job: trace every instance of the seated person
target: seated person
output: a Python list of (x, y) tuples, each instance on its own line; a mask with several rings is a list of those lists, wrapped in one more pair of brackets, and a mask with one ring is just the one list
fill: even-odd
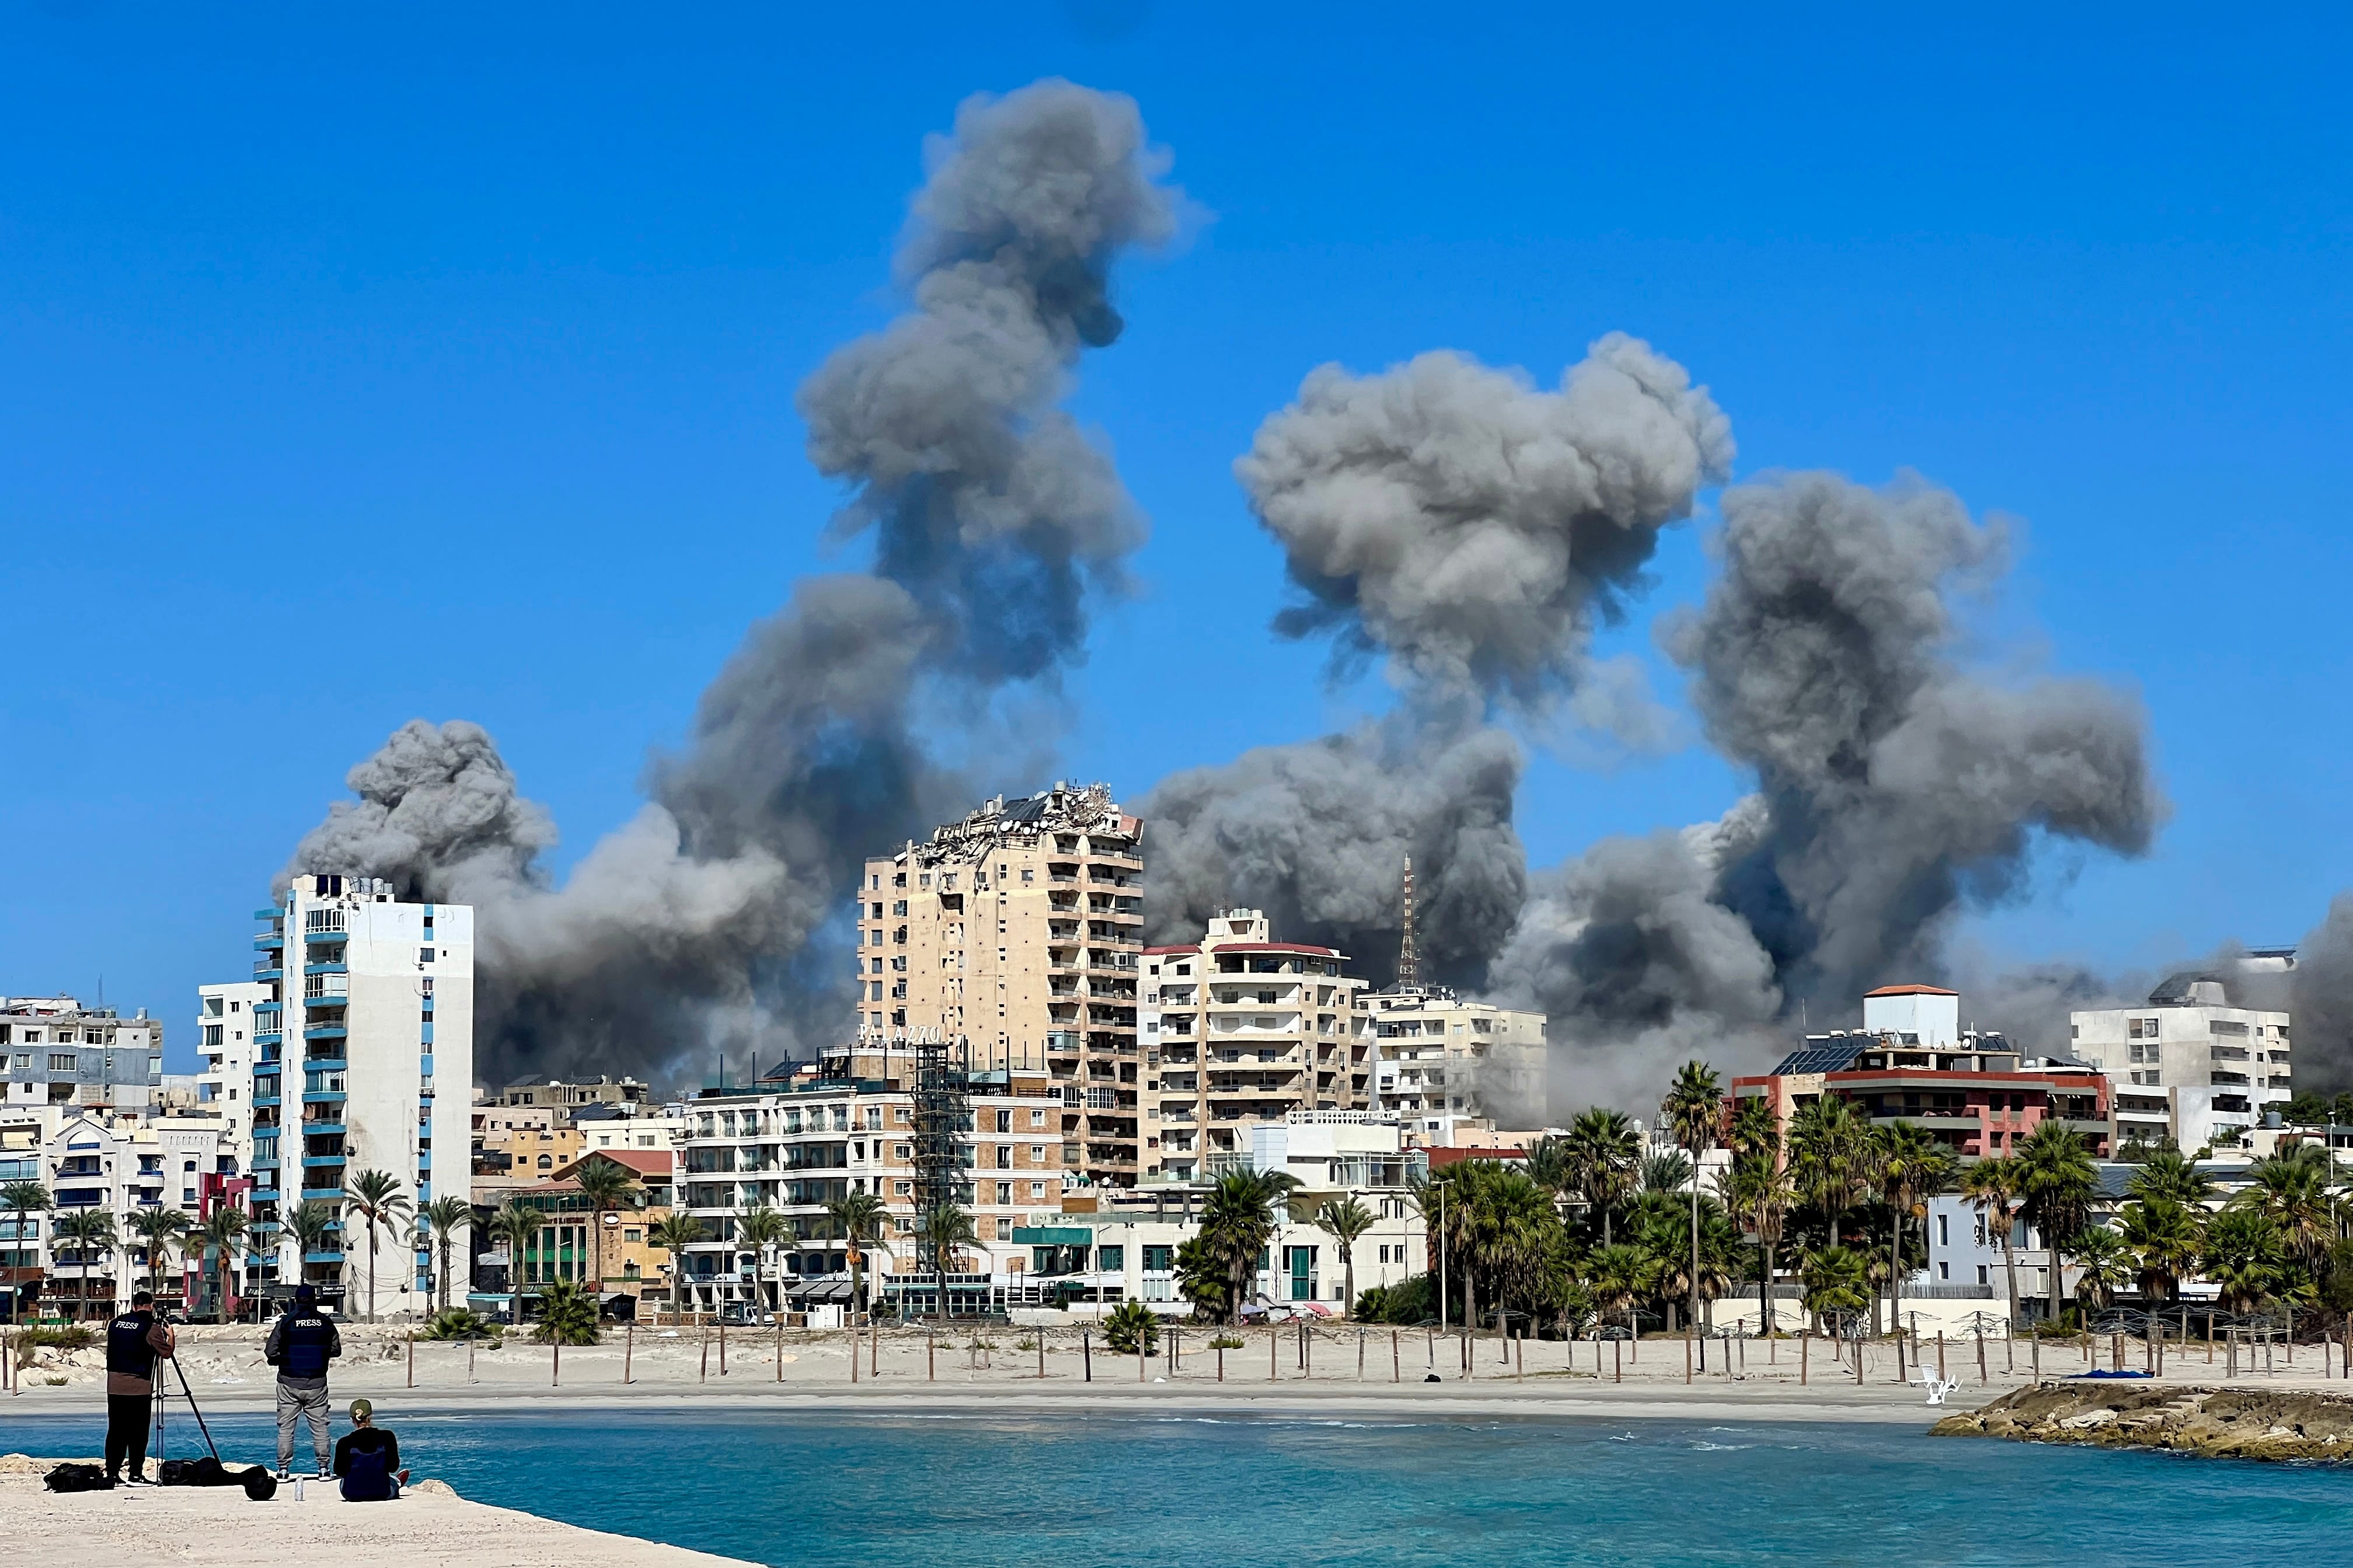
[(408, 1480), (408, 1472), (399, 1468), (397, 1439), (393, 1433), (374, 1424), (372, 1403), (364, 1398), (353, 1401), (349, 1411), (353, 1430), (338, 1441), (333, 1453), (333, 1474), (342, 1479), (341, 1493), (345, 1500), (390, 1500), (398, 1498), (400, 1487)]

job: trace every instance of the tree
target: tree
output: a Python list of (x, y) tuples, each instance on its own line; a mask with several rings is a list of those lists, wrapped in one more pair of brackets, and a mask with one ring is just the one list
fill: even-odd
[[(736, 1229), (739, 1247), (752, 1254), (754, 1260), (754, 1289), (757, 1294), (759, 1284), (759, 1261), (763, 1254), (795, 1238), (797, 1234), (791, 1218), (762, 1201), (736, 1217)], [(779, 1300), (771, 1305), (781, 1307)]]
[(1960, 1193), (1978, 1213), (1989, 1237), (1999, 1235), (2004, 1260), (2010, 1322), (2015, 1326), (2020, 1320), (2014, 1247), (2014, 1229), (2021, 1174), (2013, 1156), (1992, 1156), (1981, 1159), (1962, 1173)]
[(128, 1215), (125, 1226), (144, 1244), (141, 1249), (145, 1263), (151, 1289), (158, 1289), (164, 1257), (189, 1232), (192, 1223), (188, 1215), (177, 1208), (142, 1208)]
[(2144, 1201), (2165, 1199), (2190, 1207), (2200, 1207), (2211, 1201), (2218, 1192), (2214, 1182), (2198, 1170), (2196, 1163), (2183, 1156), (2178, 1149), (2168, 1147), (2153, 1151), (2138, 1164), (2126, 1184), (2126, 1198)]
[(1599, 1217), (1603, 1246), (1612, 1242), (1611, 1214), (1634, 1190), (1640, 1142), (1630, 1119), (1622, 1112), (1605, 1107), (1592, 1107), (1576, 1116), (1566, 1137), (1569, 1184), (1588, 1211), (1588, 1220)]
[(302, 1202), (285, 1213), (285, 1230), (293, 1237), (296, 1248), (295, 1283), (304, 1280), (309, 1253), (322, 1249), (322, 1245), (340, 1226), (334, 1212), (324, 1201), (312, 1200)]
[(827, 1204), (827, 1212), (847, 1249), (854, 1300), (858, 1311), (865, 1311), (861, 1248), (871, 1246), (880, 1249), (886, 1212), (882, 1199), (872, 1194), (855, 1191)]
[(1788, 1214), (1797, 1202), (1796, 1192), (1769, 1146), (1752, 1146), (1738, 1153), (1721, 1179), (1720, 1194), (1727, 1208), (1745, 1221), (1757, 1235), (1760, 1253), (1759, 1298), (1761, 1331), (1769, 1338), (1775, 1331), (1770, 1289), (1775, 1271), (1775, 1251), (1781, 1239)]
[(2334, 1173), (2328, 1152), (2317, 1144), (2301, 1144), (2278, 1155), (2254, 1162), (2248, 1170), (2248, 1184), (2232, 1198), (2230, 1205), (2263, 1214), (2274, 1226), (2285, 1254), (2316, 1278), (2331, 1243), (2337, 1238), (2337, 1211), (2330, 1189)]
[(1778, 1155), (1781, 1141), (1778, 1121), (1771, 1101), (1759, 1094), (1738, 1098), (1732, 1119), (1729, 1143), (1736, 1154)]
[(2195, 1271), (2203, 1248), (2202, 1213), (2168, 1197), (2158, 1196), (2126, 1204), (2121, 1211), (2116, 1237), (2133, 1261), (2143, 1295), (2151, 1304), (2173, 1299), (2180, 1279)]
[(1873, 1303), (1867, 1279), (1867, 1258), (1862, 1251), (1834, 1244), (1809, 1251), (1801, 1264), (1805, 1309), (1818, 1320), (1829, 1320), (1842, 1315), (1861, 1312)]
[(509, 1256), (509, 1289), (517, 1298), (518, 1309), (523, 1287), (528, 1282), (525, 1260), (544, 1224), (544, 1215), (511, 1196), (489, 1219), (487, 1229), (495, 1241), (504, 1243)]
[(1901, 1310), (1902, 1242), (1905, 1220), (1917, 1213), (1925, 1222), (1926, 1200), (1945, 1191), (1951, 1182), (1957, 1163), (1951, 1152), (1924, 1130), (1907, 1121), (1899, 1121), (1873, 1128), (1876, 1176), (1881, 1196), (1891, 1211), (1888, 1289), (1889, 1328), (1894, 1331)]
[(979, 1238), (971, 1214), (954, 1203), (943, 1203), (926, 1211), (920, 1218), (923, 1245), (932, 1257), (935, 1281), (939, 1293), (938, 1309), (943, 1319), (946, 1314), (946, 1289), (944, 1280), (950, 1260), (959, 1249), (976, 1245)]
[(693, 1215), (674, 1212), (665, 1215), (652, 1226), (649, 1233), (651, 1243), (670, 1253), (671, 1259), (671, 1302), (673, 1321), (680, 1318), (680, 1293), (683, 1274), (683, 1253), (690, 1247), (704, 1239), (705, 1234), (701, 1221)]
[(111, 1212), (98, 1208), (70, 1209), (54, 1223), (53, 1237), (76, 1252), (80, 1269), (80, 1284), (76, 1312), (77, 1320), (87, 1317), (90, 1254), (93, 1251), (111, 1252), (117, 1245), (115, 1219)]
[(1198, 1235), (1178, 1245), (1174, 1260), (1174, 1275), (1178, 1292), (1194, 1306), (1196, 1317), (1214, 1322), (1229, 1322), (1229, 1296), (1225, 1261), (1203, 1237)]
[(580, 1162), (574, 1173), (574, 1181), (582, 1197), (587, 1202), (591, 1214), (592, 1288), (601, 1300), (604, 1282), (601, 1254), (604, 1215), (635, 1205), (641, 1193), (637, 1176), (628, 1168), (611, 1159), (590, 1156)]
[(2246, 1312), (2275, 1291), (2288, 1256), (2276, 1225), (2257, 1207), (2242, 1206), (2224, 1209), (2207, 1225), (2203, 1255), (2204, 1274), (2217, 1287), (2222, 1307), (2232, 1312)]
[(2103, 1226), (2092, 1226), (2078, 1235), (2069, 1245), (2080, 1272), (2076, 1290), (2078, 1304), (2088, 1313), (2105, 1310), (2113, 1304), (2115, 1289), (2132, 1276), (2135, 1261), (2125, 1242), (2115, 1231)]
[(367, 1168), (353, 1175), (341, 1198), (346, 1215), (356, 1213), (365, 1222), (369, 1254), (368, 1321), (377, 1321), (376, 1271), (379, 1229), (396, 1225), (413, 1212), (413, 1203), (402, 1191), (398, 1179), (390, 1173)]
[(1478, 1324), (1473, 1284), (1481, 1278), (1488, 1280), (1498, 1310), (1514, 1296), (1533, 1297), (1560, 1228), (1557, 1214), (1548, 1194), (1521, 1170), (1497, 1162), (1472, 1160), (1453, 1168), (1472, 1173), (1461, 1189), (1467, 1218), (1464, 1277), (1466, 1322), (1475, 1331)]
[[(26, 1222), (28, 1215), (49, 1212), (54, 1202), (47, 1188), (37, 1180), (19, 1179), (0, 1185), (0, 1206), (9, 1209), (16, 1215), (14, 1234), (17, 1250), (25, 1251), (28, 1268), (38, 1253), (38, 1248), (25, 1249)], [(19, 1289), (10, 1291), (10, 1322), (15, 1323), (17, 1316), (16, 1303), (22, 1293)]]
[(2052, 1320), (2058, 1319), (2063, 1290), (2063, 1241), (2088, 1228), (2091, 1207), (2100, 1188), (2087, 1142), (2081, 1133), (2052, 1120), (2039, 1122), (2025, 1138), (2014, 1142), (2014, 1157), (2020, 1161), (2021, 1211), (2028, 1222), (2042, 1232), (2051, 1265), (2048, 1295)]
[(1573, 1160), (1567, 1138), (1546, 1133), (1534, 1141), (1526, 1147), (1524, 1166), (1528, 1175), (1557, 1201), (1566, 1198), (1573, 1190)]
[(243, 1208), (223, 1205), (206, 1218), (198, 1231), (206, 1256), (212, 1259), (216, 1322), (227, 1322), (227, 1279), (235, 1256), (245, 1248), (250, 1220)]
[(474, 1209), (467, 1198), (447, 1194), (426, 1204), (420, 1215), (436, 1258), (436, 1271), (438, 1283), (438, 1306), (445, 1311), (449, 1308), (450, 1252), (458, 1228), (472, 1225)]
[(599, 1342), (599, 1304), (597, 1295), (583, 1289), (577, 1283), (558, 1279), (546, 1282), (541, 1289), (542, 1317), (533, 1337), (543, 1343), (593, 1345)]
[(1629, 1243), (1611, 1243), (1598, 1249), (1586, 1259), (1585, 1280), (1597, 1310), (1601, 1313), (1625, 1312), (1630, 1338), (1635, 1333), (1632, 1314), (1633, 1304), (1650, 1292), (1655, 1274), (1655, 1261), (1646, 1248)]
[(1315, 1212), (1314, 1224), (1334, 1239), (1345, 1269), (1344, 1296), (1344, 1315), (1353, 1315), (1356, 1292), (1353, 1259), (1353, 1247), (1377, 1223), (1375, 1214), (1352, 1195), (1328, 1200)]
[(1151, 1355), (1157, 1352), (1157, 1316), (1140, 1300), (1126, 1300), (1103, 1319), (1106, 1348), (1113, 1353)]
[(1722, 1087), (1719, 1076), (1713, 1068), (1694, 1058), (1684, 1064), (1661, 1104), (1661, 1111), (1678, 1144), (1692, 1159), (1690, 1187), (1691, 1205), (1689, 1290), (1689, 1317), (1694, 1324), (1698, 1321), (1701, 1284), (1700, 1188), (1697, 1173), (1700, 1157), (1716, 1145), (1722, 1116)]
[(1208, 1257), (1216, 1261), (1225, 1281), (1225, 1322), (1238, 1323), (1240, 1307), (1248, 1300), (1250, 1282), (1278, 1228), (1278, 1205), (1298, 1183), (1285, 1173), (1240, 1171), (1220, 1175), (1204, 1204), (1198, 1236)]
[(1790, 1125), (1788, 1166), (1793, 1184), (1803, 1201), (1820, 1212), (1827, 1223), (1829, 1243), (1841, 1245), (1843, 1216), (1862, 1201), (1872, 1187), (1873, 1149), (1869, 1125), (1845, 1099), (1827, 1093), (1798, 1110)]

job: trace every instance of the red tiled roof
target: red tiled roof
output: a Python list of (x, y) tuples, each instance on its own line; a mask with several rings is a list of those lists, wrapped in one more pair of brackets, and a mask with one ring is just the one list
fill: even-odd
[(1201, 951), (1198, 945), (1147, 946), (1144, 951), (1146, 956), (1171, 954), (1196, 954)]
[(1886, 986), (1865, 993), (1866, 998), (1905, 995), (1926, 995), (1958, 996), (1957, 992), (1924, 984), (1911, 984)]
[(656, 1174), (670, 1175), (673, 1169), (673, 1156), (670, 1151), (616, 1149), (598, 1149), (585, 1152), (564, 1168), (569, 1171), (591, 1158), (601, 1157), (623, 1165), (641, 1175)]

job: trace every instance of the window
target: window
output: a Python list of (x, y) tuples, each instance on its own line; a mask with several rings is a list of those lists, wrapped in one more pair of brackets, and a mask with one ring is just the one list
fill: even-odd
[(1044, 1110), (1033, 1109), (1030, 1112), (1030, 1126), (1034, 1128), (1043, 1127), (1046, 1123), (1046, 1114)]
[(1980, 1264), (1977, 1268), (1977, 1283), (1981, 1286), (1989, 1285), (1989, 1266)]
[(1124, 1269), (1124, 1247), (1119, 1246), (1104, 1246), (1096, 1248), (1097, 1259), (1097, 1268), (1103, 1272)]
[(1022, 883), (1028, 884), (1034, 882), (1034, 869), (1029, 868), (1024, 868), (1021, 872), (1020, 879)]
[(51, 1072), (73, 1072), (78, 1070), (78, 1058), (72, 1053), (51, 1053), (48, 1058), (48, 1068)]
[(1033, 1201), (1042, 1199), (1045, 1189), (1045, 1184), (1041, 1182), (1031, 1182), (1029, 1185), (1029, 1196)]
[(1941, 1247), (1949, 1246), (1948, 1223), (1949, 1215), (1937, 1215), (1937, 1245)]
[(430, 947), (424, 947), (419, 949), (417, 962), (421, 964), (429, 963), (435, 960), (435, 950)]
[(625, 1227), (623, 1233), (623, 1239), (625, 1243), (631, 1244), (642, 1243), (643, 1233), (641, 1229)]
[(912, 1181), (894, 1181), (893, 1185), (893, 1193), (895, 1196), (905, 1197), (912, 1195)]
[(893, 1145), (894, 1157), (904, 1162), (912, 1157), (912, 1148), (910, 1144), (901, 1143)]
[(1008, 1109), (1000, 1109), (996, 1112), (997, 1131), (1002, 1132), (1010, 1131), (1012, 1123), (1012, 1111)]
[(1950, 1278), (1950, 1268), (1949, 1262), (1940, 1261), (1938, 1265), (1939, 1279), (1948, 1281)]
[(1032, 1163), (1036, 1165), (1043, 1165), (1046, 1162), (1046, 1150), (1044, 1145), (1030, 1145), (1030, 1159)]

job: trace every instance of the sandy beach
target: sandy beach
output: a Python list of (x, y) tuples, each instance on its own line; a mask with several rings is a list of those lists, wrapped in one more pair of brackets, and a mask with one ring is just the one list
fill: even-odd
[(413, 1489), (396, 1503), (344, 1504), (331, 1486), (311, 1484), (300, 1502), (288, 1488), (266, 1505), (254, 1503), (237, 1488), (151, 1488), (64, 1495), (46, 1491), (39, 1479), (56, 1459), (0, 1455), (0, 1565), (50, 1563), (65, 1552), (85, 1562), (253, 1568), (336, 1563), (352, 1565), (433, 1563), (436, 1568), (746, 1568), (740, 1561), (601, 1532), (464, 1500), (442, 1488)]
[[(1893, 1344), (1866, 1346), (1862, 1381), (1826, 1342), (1715, 1342), (1686, 1383), (1683, 1342), (1473, 1342), (1467, 1373), (1461, 1343), (1421, 1332), (1326, 1324), (1312, 1332), (1303, 1370), (1296, 1329), (1243, 1331), (1240, 1348), (1211, 1349), (1214, 1331), (1190, 1326), (1142, 1364), (1071, 1330), (887, 1328), (859, 1339), (858, 1377), (852, 1382), (847, 1331), (730, 1331), (723, 1348), (715, 1331), (641, 1331), (558, 1352), (518, 1337), (497, 1348), (409, 1341), (406, 1327), (348, 1325), (332, 1382), (338, 1403), (365, 1394), (386, 1410), (511, 1409), (524, 1403), (668, 1406), (707, 1400), (786, 1409), (1001, 1412), (1212, 1408), (1264, 1413), (1395, 1414), (1436, 1406), (1456, 1415), (1929, 1423), (2034, 1381), (2031, 1345), (1987, 1340), (1982, 1376), (1975, 1340), (1945, 1343), (1944, 1373), (1958, 1383), (1943, 1409), (1929, 1407), (1920, 1388), (1898, 1378)], [(195, 1395), (208, 1412), (268, 1409), (275, 1397), (258, 1329), (184, 1328), (180, 1361)], [(94, 1349), (70, 1354), (43, 1352), (0, 1410), (27, 1415), (96, 1410), (102, 1376)], [(2240, 1378), (2251, 1387), (2346, 1386), (2308, 1346), (2291, 1363)], [(2168, 1379), (2213, 1384), (2228, 1368), (2196, 1346), (2168, 1359)], [(2056, 1378), (2089, 1370), (2081, 1345), (2051, 1342), (2042, 1347), (2042, 1374)], [(2097, 1364), (2109, 1365), (2113, 1346), (2100, 1342)], [(1934, 1371), (1938, 1351), (1930, 1341), (1922, 1356)], [(2140, 1346), (2130, 1343), (2125, 1363), (2140, 1365)]]

